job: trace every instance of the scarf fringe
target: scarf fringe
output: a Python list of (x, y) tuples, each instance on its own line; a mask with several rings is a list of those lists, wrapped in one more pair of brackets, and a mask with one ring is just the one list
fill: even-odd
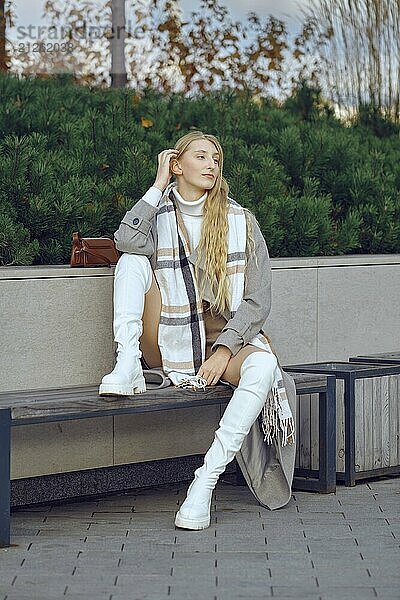
[(199, 389), (205, 390), (207, 385), (207, 380), (203, 378), (200, 376), (190, 376), (179, 383), (175, 385), (175, 387), (186, 388), (192, 389), (196, 391)]
[(264, 440), (268, 444), (272, 444), (274, 438), (278, 440), (279, 428), (282, 432), (282, 447), (294, 443), (294, 439), (295, 428), (293, 416), (285, 417), (283, 415), (280, 406), (280, 399), (277, 386), (274, 384), (269, 393), (262, 410), (261, 425), (264, 436)]

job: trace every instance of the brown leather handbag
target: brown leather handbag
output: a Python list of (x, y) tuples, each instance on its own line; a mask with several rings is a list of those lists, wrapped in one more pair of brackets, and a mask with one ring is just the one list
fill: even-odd
[(81, 237), (80, 232), (73, 232), (72, 236), (73, 242), (70, 263), (70, 267), (78, 267), (111, 266), (117, 263), (121, 254), (117, 249), (113, 240), (109, 237), (91, 238)]

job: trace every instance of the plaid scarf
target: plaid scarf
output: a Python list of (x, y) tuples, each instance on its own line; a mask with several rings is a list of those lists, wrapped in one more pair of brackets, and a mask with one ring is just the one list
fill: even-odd
[[(176, 186), (176, 182), (172, 182), (165, 190), (160, 202), (156, 216), (158, 244), (156, 265), (154, 273), (160, 290), (162, 303), (158, 334), (158, 343), (162, 360), (162, 369), (176, 387), (188, 387), (195, 390), (206, 388), (207, 381), (196, 374), (205, 360), (206, 346), (206, 335), (203, 314), (203, 303), (198, 293), (193, 266), (189, 259), (191, 252), (190, 243), (180, 210), (175, 200), (172, 188)], [(232, 199), (228, 198), (229, 205), (228, 214), (229, 233), (228, 244), (227, 271), (231, 288), (230, 309), (232, 319), (242, 300), (244, 291), (245, 257), (245, 250), (247, 235), (245, 214), (243, 208)], [(283, 382), (283, 376), (277, 364), (273, 385), (266, 398), (261, 417), (261, 424), (265, 441), (269, 444), (278, 436), (279, 428), (282, 432), (282, 446), (294, 443), (294, 422)], [(268, 352), (273, 352), (266, 337), (260, 332), (249, 343), (259, 340)]]

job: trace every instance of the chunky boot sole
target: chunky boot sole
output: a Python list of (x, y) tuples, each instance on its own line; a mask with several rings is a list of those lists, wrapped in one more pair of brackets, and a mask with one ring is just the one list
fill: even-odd
[(176, 515), (175, 522), (175, 526), (186, 529), (197, 530), (201, 530), (209, 527), (210, 523), (210, 517), (206, 518), (202, 520), (195, 520), (182, 517), (179, 512)]
[(108, 396), (113, 396), (117, 395), (124, 396), (131, 396), (135, 394), (142, 393), (146, 392), (146, 387), (145, 378), (143, 377), (135, 381), (134, 385), (125, 385), (109, 383), (104, 383), (100, 384), (99, 391), (99, 395)]

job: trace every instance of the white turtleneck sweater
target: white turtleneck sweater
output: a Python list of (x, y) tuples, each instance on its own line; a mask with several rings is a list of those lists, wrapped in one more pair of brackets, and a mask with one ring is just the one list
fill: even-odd
[[(189, 237), (190, 245), (192, 251), (196, 248), (200, 240), (201, 231), (201, 227), (203, 219), (203, 206), (208, 194), (207, 190), (197, 201), (186, 201), (177, 190), (176, 188), (172, 188), (180, 209), (185, 226)], [(142, 199), (154, 206), (158, 206), (163, 193), (156, 186), (151, 186)], [(203, 295), (203, 299), (209, 302), (211, 296), (208, 284), (207, 284)]]

